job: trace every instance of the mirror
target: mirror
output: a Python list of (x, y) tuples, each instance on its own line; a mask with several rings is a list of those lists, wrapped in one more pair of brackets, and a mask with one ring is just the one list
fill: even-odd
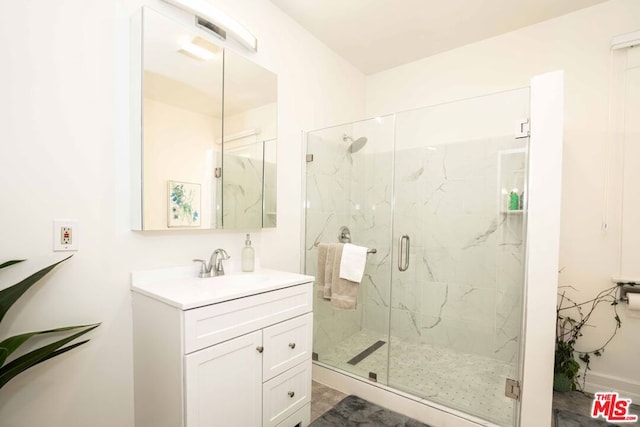
[(161, 230), (173, 228), (217, 228), (221, 222), (220, 197), (221, 180), (216, 177), (216, 168), (220, 168), (222, 148), (223, 50), (196, 31), (146, 7), (142, 11), (141, 68), (140, 72), (141, 110), (141, 154), (140, 229)]
[(195, 26), (190, 27), (148, 8), (144, 8), (132, 21), (131, 82), (132, 104), (132, 228), (136, 230), (199, 229), (249, 229), (275, 225), (275, 193), (277, 84), (275, 75), (250, 61), (215, 44), (205, 31)]
[(223, 173), (222, 203), (223, 207), (223, 228), (228, 229), (245, 229), (271, 227), (276, 227), (276, 151), (277, 129), (277, 79), (276, 75), (234, 52), (225, 50), (224, 110)]

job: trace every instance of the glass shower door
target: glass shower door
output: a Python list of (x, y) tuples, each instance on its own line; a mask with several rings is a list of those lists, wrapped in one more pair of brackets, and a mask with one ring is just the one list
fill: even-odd
[(518, 121), (529, 117), (529, 92), (527, 88), (397, 114), (394, 170), (393, 260), (389, 348), (389, 386), (504, 426), (516, 425), (516, 401), (505, 397), (505, 380), (518, 380), (524, 285), (524, 234), (526, 223), (526, 173), (528, 137), (515, 134)]
[[(314, 313), (313, 358), (323, 364), (384, 384), (387, 380), (387, 371), (391, 262), (391, 205), (394, 116), (385, 116), (307, 133), (306, 196), (305, 272), (316, 277), (314, 296)], [(369, 248), (364, 276), (357, 288), (357, 297), (352, 308), (337, 307), (333, 302), (330, 284), (327, 293), (324, 286), (330, 279), (326, 264), (319, 265), (318, 257), (319, 245), (348, 242)]]

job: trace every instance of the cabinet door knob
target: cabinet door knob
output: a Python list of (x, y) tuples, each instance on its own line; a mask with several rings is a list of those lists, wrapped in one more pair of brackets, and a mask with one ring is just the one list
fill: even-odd
[(293, 398), (295, 394), (294, 391), (289, 391), (288, 394), (289, 397), (292, 398)]
[(258, 353), (262, 353), (264, 349), (264, 347), (262, 346), (258, 346), (257, 348), (256, 346), (256, 351), (257, 349)]
[(295, 343), (289, 343), (289, 347), (292, 349), (295, 349), (296, 345)]

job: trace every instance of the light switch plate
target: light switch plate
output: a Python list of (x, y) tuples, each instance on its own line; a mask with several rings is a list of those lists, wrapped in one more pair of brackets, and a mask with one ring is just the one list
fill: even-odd
[(79, 231), (78, 220), (73, 219), (69, 220), (64, 220), (58, 219), (53, 221), (53, 251), (77, 251), (78, 249)]

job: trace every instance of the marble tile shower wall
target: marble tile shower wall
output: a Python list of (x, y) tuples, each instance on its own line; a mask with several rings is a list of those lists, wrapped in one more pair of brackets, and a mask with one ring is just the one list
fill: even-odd
[[(354, 312), (333, 310), (328, 302), (315, 298), (314, 348), (319, 354), (362, 328), (383, 336), (391, 329), (392, 336), (415, 342), (422, 342), (514, 363), (517, 355), (522, 300), (523, 254), (523, 216), (503, 214), (503, 197), (499, 190), (505, 175), (523, 167), (524, 156), (507, 160), (499, 154), (513, 148), (514, 138), (469, 141), (461, 143), (397, 150), (394, 155), (391, 151), (347, 154), (342, 138), (343, 128), (324, 130), (322, 135), (309, 135), (308, 152), (314, 154), (314, 161), (307, 164), (307, 201), (306, 262), (308, 274), (315, 274), (317, 252), (313, 245), (317, 242), (336, 242), (339, 226), (348, 225), (352, 233), (353, 243), (377, 249), (377, 254), (369, 256), (363, 282), (360, 287), (358, 309)], [(396, 268), (397, 237), (407, 233), (411, 238), (410, 269), (402, 273)], [(391, 201), (395, 184), (395, 212), (392, 218)], [(390, 240), (393, 219), (394, 238)]]
[[(509, 214), (507, 207), (507, 195), (503, 193), (503, 198), (500, 202), (502, 225), (498, 231), (496, 296), (496, 322), (494, 339), (495, 345), (495, 357), (505, 362), (517, 363), (517, 359), (522, 323), (522, 311), (524, 294), (525, 254), (524, 238), (525, 234), (525, 218), (522, 212)], [(512, 179), (516, 175), (519, 179), (520, 191), (523, 187), (527, 159), (524, 150), (519, 153), (509, 153), (509, 151), (501, 151), (501, 187), (508, 191), (514, 183)]]
[[(307, 163), (306, 186), (306, 217), (305, 256), (306, 274), (317, 276), (317, 243), (337, 243), (338, 231), (342, 225), (348, 225), (350, 217), (350, 201), (352, 173), (352, 160), (346, 150), (346, 144), (342, 141), (343, 129), (339, 127), (325, 130), (320, 134), (308, 134), (307, 152), (314, 155), (314, 161)], [(318, 353), (321, 361), (323, 352), (360, 330), (362, 322), (362, 307), (360, 303), (355, 311), (334, 310), (330, 303), (314, 292), (314, 351)]]
[(392, 222), (393, 156), (390, 151), (367, 154), (363, 153), (355, 153), (353, 167), (355, 179), (353, 196), (351, 202), (351, 220), (354, 244), (376, 249), (376, 254), (369, 254), (361, 287), (363, 311), (363, 328), (383, 337), (389, 333), (389, 311), (391, 291), (392, 246), (391, 242)]
[(481, 355), (507, 361), (515, 361), (518, 345), (523, 273), (522, 215), (508, 215), (502, 211), (503, 199), (500, 190), (503, 175), (511, 173), (504, 168), (513, 166), (512, 162), (503, 161), (499, 171), (500, 153), (513, 148), (514, 138), (473, 141), (396, 151), (395, 225), (394, 236), (408, 234), (411, 238), (410, 268), (405, 272), (394, 270), (391, 305), (391, 335), (411, 341), (419, 341), (465, 353)]
[(225, 155), (226, 172), (223, 182), (223, 199), (224, 211), (223, 215), (224, 227), (232, 229), (249, 229), (254, 228), (256, 224), (262, 224), (262, 189), (263, 169), (262, 160), (233, 155)]

